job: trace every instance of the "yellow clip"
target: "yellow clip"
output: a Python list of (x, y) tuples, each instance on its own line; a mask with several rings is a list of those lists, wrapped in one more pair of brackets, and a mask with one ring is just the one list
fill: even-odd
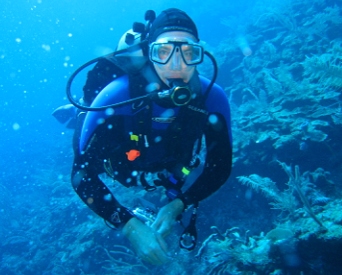
[(182, 173), (187, 176), (190, 174), (190, 170), (185, 167), (182, 168)]
[(131, 133), (130, 138), (132, 141), (137, 141), (138, 143), (139, 139), (139, 136), (137, 135), (132, 134)]

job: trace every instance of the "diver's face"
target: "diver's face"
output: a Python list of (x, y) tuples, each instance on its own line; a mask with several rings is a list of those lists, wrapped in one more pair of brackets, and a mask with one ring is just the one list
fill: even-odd
[[(196, 66), (190, 65), (185, 64), (184, 59), (182, 59), (187, 57), (181, 54), (180, 48), (175, 48), (171, 56), (166, 64), (159, 64), (154, 62), (153, 64), (156, 71), (161, 80), (167, 85), (170, 86), (170, 79), (182, 79), (187, 84), (195, 72)], [(196, 38), (192, 35), (186, 32), (176, 31), (166, 32), (157, 37), (155, 42), (159, 43), (172, 42), (187, 42), (191, 41), (196, 44)], [(163, 58), (163, 54), (167, 55), (167, 53), (172, 49), (165, 48), (160, 54), (160, 58)]]

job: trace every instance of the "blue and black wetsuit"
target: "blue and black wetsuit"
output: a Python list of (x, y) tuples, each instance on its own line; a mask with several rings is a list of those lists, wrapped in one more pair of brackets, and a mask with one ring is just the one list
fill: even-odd
[[(194, 144), (204, 135), (206, 144), (206, 153), (204, 167), (201, 173), (190, 187), (182, 192), (179, 187), (174, 196), (180, 198), (186, 206), (198, 203), (218, 190), (227, 180), (231, 172), (232, 160), (232, 140), (230, 122), (230, 110), (228, 100), (223, 90), (219, 86), (214, 85), (205, 101), (201, 99), (209, 84), (208, 79), (195, 75), (196, 80), (199, 91), (199, 100), (193, 100), (187, 105), (180, 107), (175, 107), (161, 101), (146, 100), (99, 112), (88, 112), (85, 118), (81, 132), (76, 141), (75, 157), (72, 174), (73, 187), (82, 200), (96, 213), (110, 223), (117, 227), (124, 225), (134, 215), (125, 207), (120, 205), (108, 188), (97, 176), (106, 171), (105, 167), (109, 164), (116, 180), (128, 187), (136, 184), (139, 180), (133, 171), (141, 172), (157, 172), (166, 169), (171, 175), (164, 186), (167, 189), (182, 182), (184, 174), (183, 168), (189, 166), (194, 154)], [(95, 99), (92, 106), (103, 106), (124, 101), (130, 99), (132, 86), (128, 76), (123, 76), (110, 83)], [(147, 188), (154, 184), (147, 184)]]

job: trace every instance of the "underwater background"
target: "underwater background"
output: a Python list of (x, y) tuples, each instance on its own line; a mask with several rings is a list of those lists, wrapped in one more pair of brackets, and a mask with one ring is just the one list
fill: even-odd
[[(0, 89), (1, 93), (0, 124), (1, 137), (0, 141), (0, 274), (178, 274), (342, 274), (342, 86), (342, 0), (260, 0), (256, 1), (204, 0), (149, 1), (83, 0), (2, 0), (0, 11)], [(51, 115), (54, 109), (66, 103), (65, 87), (69, 76), (80, 66), (89, 60), (115, 50), (116, 44), (123, 33), (132, 27), (133, 22), (144, 22), (144, 12), (152, 8), (157, 14), (170, 7), (182, 8), (194, 19), (206, 49), (216, 56), (219, 67), (218, 83), (225, 89), (231, 105), (234, 146), (234, 165), (231, 177), (219, 191), (200, 205), (197, 226), (199, 241), (194, 252), (186, 253), (179, 250), (177, 234), (168, 238), (173, 260), (164, 266), (154, 267), (139, 261), (120, 232), (109, 228), (83, 204), (71, 187), (69, 176), (73, 158), (71, 144), (73, 131), (58, 123)], [(198, 70), (210, 78), (212, 70), (211, 63), (205, 62)], [(85, 78), (76, 81), (74, 89), (81, 91)]]

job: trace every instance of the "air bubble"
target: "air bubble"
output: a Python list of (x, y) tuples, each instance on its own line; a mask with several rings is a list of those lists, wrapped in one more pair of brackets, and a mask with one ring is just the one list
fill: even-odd
[(218, 123), (218, 117), (217, 116), (212, 114), (213, 115), (210, 115), (208, 119), (209, 121), (209, 123), (214, 124)]

